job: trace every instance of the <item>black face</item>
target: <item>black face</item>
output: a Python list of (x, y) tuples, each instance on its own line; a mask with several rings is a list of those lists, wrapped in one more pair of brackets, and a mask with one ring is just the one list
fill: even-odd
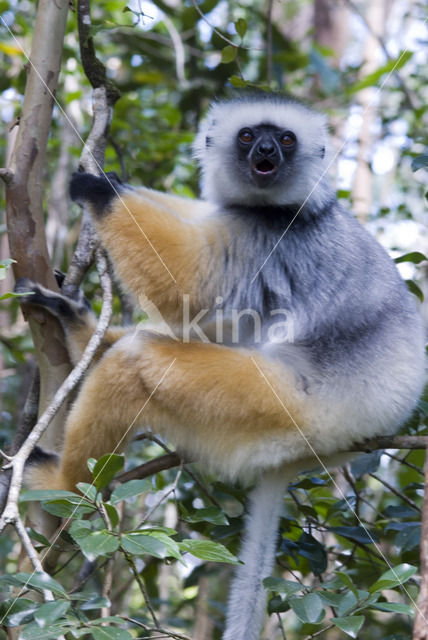
[(255, 127), (244, 127), (238, 132), (237, 139), (238, 160), (241, 169), (246, 176), (260, 188), (264, 188), (273, 184), (281, 175), (287, 174), (287, 166), (292, 158), (297, 147), (297, 137), (291, 130), (281, 129), (272, 125), (263, 124)]

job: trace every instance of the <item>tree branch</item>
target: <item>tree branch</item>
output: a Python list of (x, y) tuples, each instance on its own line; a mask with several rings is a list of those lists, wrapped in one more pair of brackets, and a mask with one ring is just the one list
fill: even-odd
[(58, 390), (51, 403), (41, 416), (38, 422), (11, 462), (5, 465), (5, 468), (12, 468), (12, 477), (7, 504), (0, 521), (0, 533), (8, 523), (16, 523), (19, 517), (17, 502), (22, 483), (24, 465), (34, 447), (54, 416), (57, 412), (68, 395), (76, 386), (89, 366), (96, 351), (100, 345), (110, 320), (112, 311), (112, 291), (110, 278), (105, 257), (100, 252), (97, 256), (97, 266), (103, 291), (103, 301), (101, 313), (94, 333), (85, 349), (81, 359)]
[(421, 564), (420, 573), (421, 577), (420, 590), (417, 605), (413, 634), (413, 640), (428, 640), (428, 488), (428, 459), (426, 459), (425, 466), (425, 488), (422, 511), (422, 525), (420, 549), (420, 558)]

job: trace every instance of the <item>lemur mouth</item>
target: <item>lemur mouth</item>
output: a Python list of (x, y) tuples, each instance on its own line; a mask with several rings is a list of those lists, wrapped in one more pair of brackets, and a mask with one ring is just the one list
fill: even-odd
[(253, 169), (257, 174), (266, 175), (270, 175), (276, 172), (277, 168), (273, 163), (266, 159), (265, 159), (260, 162), (254, 165)]

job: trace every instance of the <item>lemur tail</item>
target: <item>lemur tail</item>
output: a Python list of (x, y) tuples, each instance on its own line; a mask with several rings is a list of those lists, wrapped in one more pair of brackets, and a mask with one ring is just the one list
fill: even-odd
[(274, 564), (280, 516), (283, 498), (289, 482), (296, 479), (296, 468), (290, 469), (280, 473), (271, 471), (266, 473), (249, 496), (249, 513), (247, 517), (246, 530), (241, 549), (240, 558), (245, 564), (238, 566), (231, 586), (226, 624), (223, 640), (258, 640), (263, 622), (266, 602), (266, 593), (262, 580), (270, 575)]

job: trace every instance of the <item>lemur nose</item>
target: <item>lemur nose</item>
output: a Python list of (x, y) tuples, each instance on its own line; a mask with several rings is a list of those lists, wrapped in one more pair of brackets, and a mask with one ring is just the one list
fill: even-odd
[(275, 148), (272, 142), (268, 141), (261, 141), (257, 149), (260, 154), (262, 154), (267, 157), (273, 155), (275, 152)]

